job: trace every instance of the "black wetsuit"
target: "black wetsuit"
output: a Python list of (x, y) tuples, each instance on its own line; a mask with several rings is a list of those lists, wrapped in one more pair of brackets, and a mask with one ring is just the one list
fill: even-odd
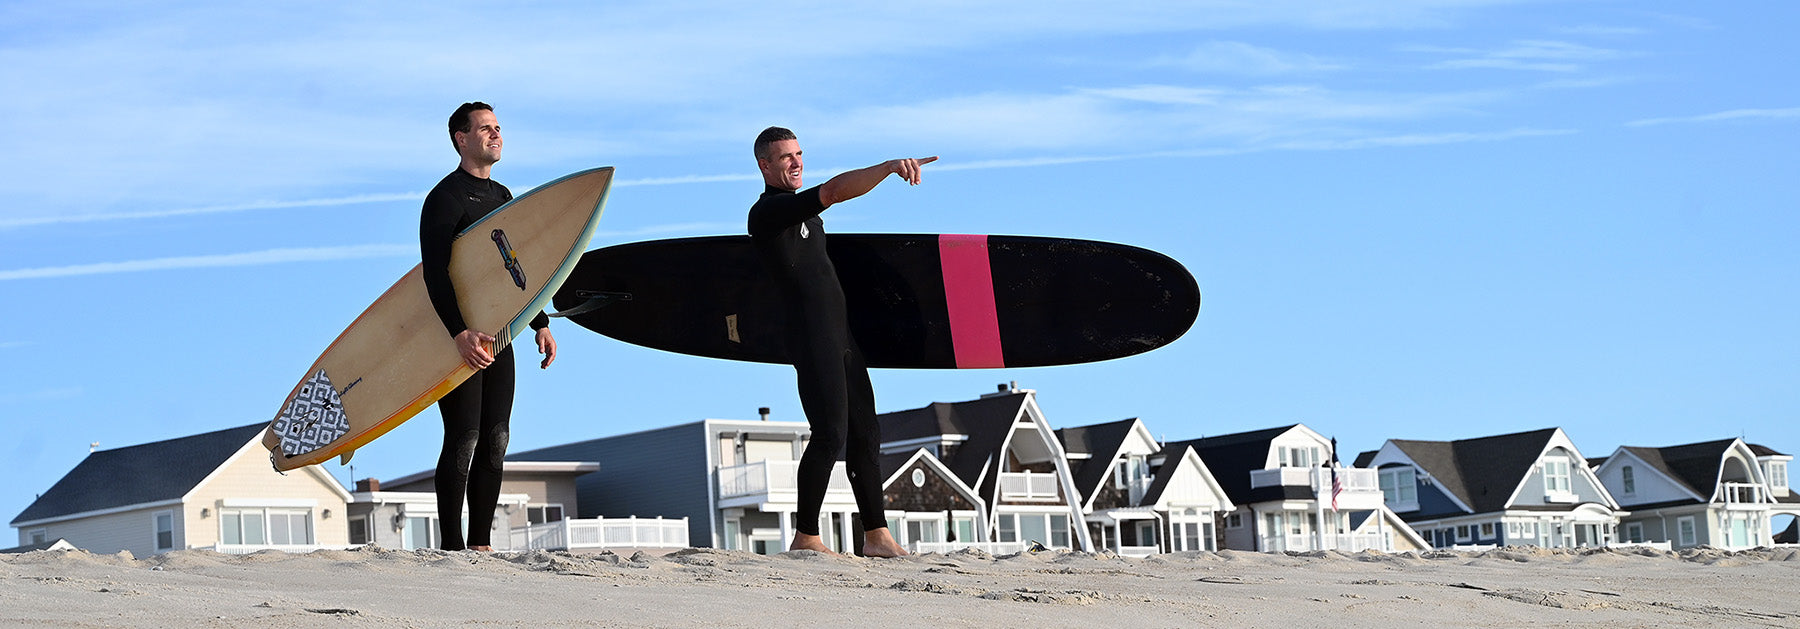
[[(466, 548), (461, 528), (462, 498), (466, 490), (469, 507), (468, 546), (490, 546), (490, 531), (500, 490), (504, 458), (509, 438), (509, 423), (515, 380), (513, 352), (509, 343), (488, 368), (478, 371), (437, 403), (444, 421), (444, 439), (434, 479), (438, 503), (440, 542), (445, 551)], [(452, 242), (468, 227), (513, 198), (508, 188), (496, 182), (475, 176), (459, 168), (440, 181), (427, 196), (423, 204), (420, 227), (423, 278), (434, 308), (452, 339), (466, 329), (448, 271)], [(530, 324), (534, 330), (548, 326), (548, 318), (540, 312)]]
[(865, 531), (887, 527), (878, 461), (880, 439), (872, 388), (866, 365), (849, 329), (845, 297), (827, 251), (821, 214), (825, 209), (817, 186), (797, 193), (769, 186), (749, 212), (748, 229), (765, 267), (775, 276), (788, 313), (787, 348), (796, 370), (800, 399), (811, 430), (811, 439), (800, 461), (797, 474), (798, 510), (794, 527), (804, 534), (819, 535), (819, 513), (835, 462), (842, 456)]

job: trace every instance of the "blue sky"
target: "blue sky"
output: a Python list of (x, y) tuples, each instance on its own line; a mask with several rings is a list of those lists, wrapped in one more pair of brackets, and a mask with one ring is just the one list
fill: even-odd
[[(493, 177), (520, 192), (572, 171), (611, 164), (619, 175), (594, 247), (647, 239), (737, 233), (759, 186), (749, 143), (768, 124), (793, 127), (807, 152), (810, 180), (895, 157), (940, 155), (916, 189), (890, 183), (825, 215), (831, 231), (1025, 234), (1104, 239), (1163, 251), (1193, 271), (1205, 297), (1196, 327), (1173, 345), (1138, 357), (1074, 367), (973, 371), (876, 371), (880, 411), (970, 399), (1010, 380), (1033, 390), (1057, 427), (1138, 417), (1170, 441), (1302, 422), (1339, 440), (1346, 458), (1391, 438), (1456, 440), (1560, 425), (1589, 457), (1626, 445), (1662, 446), (1740, 436), (1791, 454), (1800, 450), (1800, 213), (1800, 88), (1795, 3), (1561, 2), (1442, 0), (985, 3), (677, 3), (375, 3), (0, 3), (0, 74), (13, 153), (0, 206), (0, 454), (0, 511), (9, 519), (86, 456), (90, 442), (108, 449), (268, 420), (326, 343), (415, 262), (421, 195), (456, 165), (443, 122), (461, 101), (494, 104), (508, 143)], [(549, 371), (521, 368), (513, 451), (709, 418), (801, 418), (790, 368), (682, 357), (622, 344), (561, 322), (561, 358)], [(396, 478), (434, 465), (442, 424), (430, 410), (356, 454), (356, 477)]]

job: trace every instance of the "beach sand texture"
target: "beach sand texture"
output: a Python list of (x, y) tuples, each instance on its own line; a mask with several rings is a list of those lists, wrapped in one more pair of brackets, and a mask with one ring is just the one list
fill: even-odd
[(1482, 552), (1270, 554), (1232, 551), (1179, 553), (1139, 559), (1065, 551), (993, 557), (974, 551), (885, 559), (842, 557), (802, 551), (770, 556), (703, 548), (663, 554), (621, 553), (396, 551), (366, 546), (357, 550), (225, 555), (209, 551), (179, 551), (146, 558), (59, 550), (0, 556), (0, 625), (39, 627), (1003, 627), (1800, 627), (1800, 548), (1729, 552), (1704, 548), (1679, 552), (1639, 549), (1552, 550), (1512, 546)]

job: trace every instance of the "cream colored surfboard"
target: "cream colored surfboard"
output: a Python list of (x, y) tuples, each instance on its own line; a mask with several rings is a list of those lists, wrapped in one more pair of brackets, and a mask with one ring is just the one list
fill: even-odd
[[(284, 471), (340, 457), (346, 462), (354, 451), (425, 409), (472, 375), (432, 306), (423, 281), (421, 267), (415, 266), (370, 306), (322, 353), (282, 404), (263, 439), (276, 469)], [(574, 173), (518, 196), (460, 234), (452, 247), (449, 269), (466, 325), (497, 338), (496, 351), (526, 333), (530, 320), (544, 310), (590, 241), (603, 210), (613, 173), (612, 166)]]

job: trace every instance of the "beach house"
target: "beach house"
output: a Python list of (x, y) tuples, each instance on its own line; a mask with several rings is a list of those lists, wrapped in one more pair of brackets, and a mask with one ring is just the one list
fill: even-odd
[(1676, 549), (1705, 545), (1734, 550), (1772, 545), (1775, 533), (1774, 516), (1800, 512), (1800, 501), (1787, 486), (1786, 469), (1791, 457), (1735, 438), (1664, 447), (1621, 446), (1606, 458), (1594, 461), (1594, 473), (1630, 514), (1620, 519), (1620, 539), (1625, 542), (1664, 544)]
[(996, 391), (965, 402), (941, 403), (880, 415), (884, 455), (901, 454), (925, 448), (977, 496), (984, 506), (990, 538), (976, 541), (990, 542), (1003, 553), (1035, 543), (1048, 548), (1068, 548), (1091, 551), (1093, 547), (1067, 455), (1036, 401), (1035, 391), (1003, 383)]
[(1616, 541), (1616, 528), (1624, 511), (1587, 465), (1575, 445), (1559, 427), (1456, 441), (1387, 440), (1380, 449), (1359, 454), (1355, 465), (1379, 476), (1380, 491), (1387, 505), (1437, 548), (1527, 545), (1550, 547), (1604, 546)]
[[(572, 519), (579, 502), (575, 494), (575, 478), (599, 470), (598, 462), (542, 461), (506, 461), (503, 465), (503, 479), (489, 537), (495, 550), (584, 550), (605, 548), (598, 530), (584, 536), (583, 530), (597, 528), (601, 523)], [(349, 541), (353, 544), (373, 543), (384, 548), (411, 549), (440, 547), (439, 516), (434, 469), (382, 482), (371, 479), (358, 480), (348, 510)], [(463, 530), (467, 531), (468, 505), (464, 500), (461, 514)], [(679, 541), (685, 546), (685, 533)]]
[(274, 470), (261, 439), (266, 422), (185, 437), (93, 452), (12, 520), (22, 546), (59, 540), (94, 553), (128, 552), (140, 557), (181, 549), (212, 549), (228, 553), (245, 553), (268, 549), (302, 552), (323, 548), (343, 548), (351, 544), (345, 523), (351, 495), (342, 484), (319, 466), (307, 466), (284, 474)]
[(1143, 422), (1136, 418), (1056, 430), (1071, 466), (1086, 526), (1097, 548), (1128, 556), (1144, 556), (1156, 553), (1219, 549), (1216, 528), (1219, 516), (1235, 507), (1191, 446), (1166, 449), (1158, 443)]
[[(1167, 443), (1164, 450), (1172, 452), (1184, 447), (1192, 448), (1224, 490), (1234, 508), (1222, 515), (1223, 548), (1269, 552), (1328, 550), (1355, 552), (1366, 550), (1389, 550), (1405, 545), (1411, 532), (1386, 513), (1370, 521), (1365, 513), (1384, 510), (1373, 471), (1346, 468), (1336, 462), (1333, 441), (1299, 423), (1288, 426)], [(1357, 524), (1369, 521), (1372, 527), (1363, 531)]]

